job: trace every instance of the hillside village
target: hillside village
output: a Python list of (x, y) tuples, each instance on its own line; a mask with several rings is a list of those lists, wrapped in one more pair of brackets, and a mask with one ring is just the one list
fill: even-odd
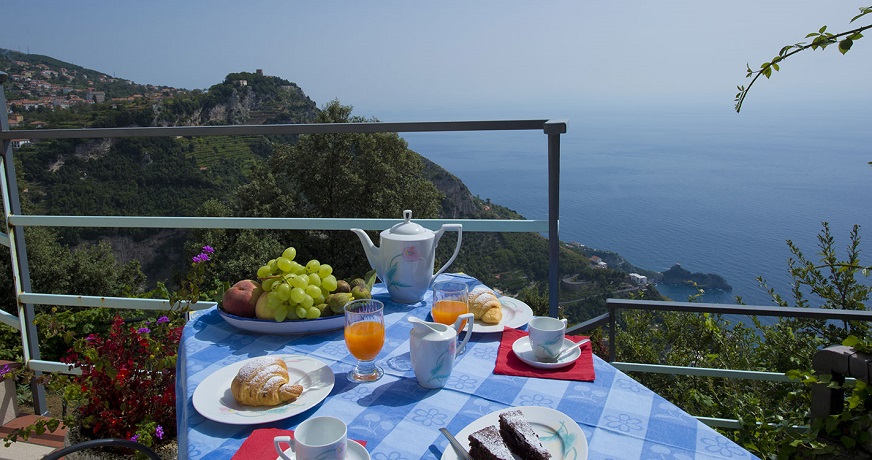
[(35, 119), (25, 121), (24, 112), (40, 109), (67, 109), (79, 105), (89, 105), (106, 103), (125, 104), (135, 102), (146, 102), (153, 103), (188, 91), (167, 87), (148, 84), (140, 85), (128, 80), (113, 77), (98, 72), (50, 66), (42, 63), (33, 63), (21, 60), (13, 60), (8, 69), (0, 69), (8, 73), (8, 80), (5, 86), (10, 114), (9, 119), (10, 128), (43, 128), (45, 123)]

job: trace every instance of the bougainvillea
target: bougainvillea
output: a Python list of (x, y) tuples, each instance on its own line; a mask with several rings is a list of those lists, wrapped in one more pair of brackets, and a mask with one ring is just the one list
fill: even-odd
[(183, 324), (183, 314), (174, 313), (178, 318), (163, 316), (157, 319), (136, 324), (127, 323), (117, 315), (107, 336), (92, 334), (77, 342), (63, 361), (81, 368), (82, 375), (74, 377), (75, 385), (67, 388), (71, 390), (70, 399), (82, 402), (75, 408), (76, 418), (84, 434), (89, 437), (135, 439), (146, 445), (153, 445), (167, 433), (176, 433), (175, 393), (176, 358)]

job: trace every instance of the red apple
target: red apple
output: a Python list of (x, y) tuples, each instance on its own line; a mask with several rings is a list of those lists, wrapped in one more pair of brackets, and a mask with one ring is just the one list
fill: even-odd
[(222, 306), (227, 313), (242, 317), (255, 317), (256, 305), (258, 298), (264, 292), (259, 283), (251, 280), (243, 280), (238, 282), (225, 292), (222, 301)]

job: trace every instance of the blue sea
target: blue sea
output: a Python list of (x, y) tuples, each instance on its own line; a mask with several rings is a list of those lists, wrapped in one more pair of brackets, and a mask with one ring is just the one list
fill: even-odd
[[(676, 263), (693, 272), (718, 273), (733, 286), (732, 292), (706, 292), (704, 302), (735, 303), (738, 295), (748, 304), (769, 305), (772, 300), (755, 279), (762, 276), (779, 294), (790, 295), (787, 259), (791, 256), (786, 241), (792, 239), (808, 258), (818, 260), (817, 236), (826, 220), (843, 255), (853, 224), (860, 224), (864, 250), (872, 239), (872, 214), (868, 205), (872, 190), (872, 128), (866, 113), (850, 114), (850, 108), (828, 112), (784, 109), (735, 114), (727, 102), (722, 107), (692, 106), (641, 109), (637, 107), (566, 109), (552, 115), (568, 119), (569, 127), (561, 142), (560, 239), (617, 252), (635, 266), (662, 272)], [(547, 219), (547, 141), (542, 132), (411, 133), (403, 134), (410, 148), (436, 162), (463, 180), (474, 194), (512, 209), (531, 219)], [(411, 111), (380, 117), (383, 121), (481, 119), (473, 117)], [(690, 290), (660, 285), (661, 292), (675, 300), (686, 300)]]

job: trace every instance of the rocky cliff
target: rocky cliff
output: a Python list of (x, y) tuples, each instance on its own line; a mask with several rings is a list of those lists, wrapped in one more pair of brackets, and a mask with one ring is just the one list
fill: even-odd
[(732, 287), (727, 282), (724, 278), (719, 275), (711, 273), (693, 273), (683, 268), (680, 264), (676, 264), (661, 274), (660, 283), (675, 285), (691, 285), (696, 284), (696, 286), (702, 289), (712, 289), (726, 291), (731, 291)]

